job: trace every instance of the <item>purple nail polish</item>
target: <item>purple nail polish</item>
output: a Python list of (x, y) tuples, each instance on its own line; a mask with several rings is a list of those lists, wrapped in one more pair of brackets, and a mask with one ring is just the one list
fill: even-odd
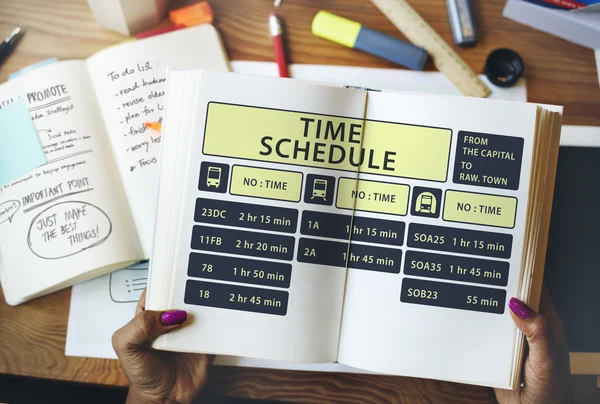
[(509, 307), (519, 318), (524, 320), (530, 317), (535, 314), (535, 311), (523, 302), (515, 298), (511, 298), (509, 302)]
[(169, 326), (184, 323), (187, 319), (187, 312), (180, 310), (176, 310), (172, 311), (161, 313), (161, 323), (164, 325)]

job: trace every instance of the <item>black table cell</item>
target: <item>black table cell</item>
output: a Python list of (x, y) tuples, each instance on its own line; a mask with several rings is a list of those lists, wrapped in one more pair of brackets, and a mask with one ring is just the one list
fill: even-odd
[(445, 279), (475, 283), (487, 284), (499, 286), (506, 286), (508, 282), (509, 268), (509, 263), (504, 261), (496, 261), (458, 256), (445, 255), (411, 250), (407, 252), (404, 267), (404, 274), (414, 276)]
[(310, 211), (304, 211), (302, 215), (301, 226), (301, 233), (307, 235), (348, 240), (351, 234), (352, 240), (358, 241), (401, 246), (403, 243), (405, 228), (405, 223), (400, 221), (384, 220), (355, 216), (352, 223), (352, 216), (338, 214)]
[(348, 243), (305, 238), (301, 238), (299, 242), (297, 261), (302, 262), (323, 265), (342, 267), (346, 268), (346, 256), (348, 252)]
[(408, 242), (407, 243), (408, 247), (445, 251), (486, 256), (509, 259), (511, 255), (513, 236), (509, 234), (488, 232), (413, 223), (412, 222), (409, 226)]
[(290, 286), (292, 264), (267, 261), (261, 261), (244, 258), (197, 253), (191, 253), (189, 258), (188, 269), (188, 275), (191, 277), (261, 285), (285, 288)]
[(391, 273), (400, 273), (402, 255), (402, 251), (399, 249), (376, 247), (360, 244), (352, 243), (350, 249), (350, 253), (348, 259), (348, 267), (351, 268), (382, 272)]
[(506, 296), (505, 290), (430, 281), (410, 278), (404, 278), (402, 284), (401, 295), (400, 300), (403, 302), (424, 305), (498, 314), (503, 314), (505, 310)]
[(197, 222), (264, 230), (276, 231), (290, 233), (296, 233), (298, 217), (298, 210), (278, 207), (226, 201), (201, 198), (197, 198), (195, 212), (195, 221)]
[(192, 235), (191, 248), (195, 250), (201, 250), (277, 259), (288, 260), (292, 260), (294, 255), (295, 237), (266, 233), (261, 233), (229, 229), (194, 225)]
[(299, 248), (297, 260), (301, 262), (340, 267), (345, 267), (391, 273), (399, 273), (401, 267), (402, 251), (397, 249), (378, 247), (355, 243), (352, 243), (348, 252), (348, 243), (320, 240), (305, 238), (301, 238), (299, 244)]
[(289, 293), (285, 291), (255, 288), (235, 285), (189, 280), (186, 283), (184, 302), (187, 304), (252, 312), (285, 316), (287, 312)]

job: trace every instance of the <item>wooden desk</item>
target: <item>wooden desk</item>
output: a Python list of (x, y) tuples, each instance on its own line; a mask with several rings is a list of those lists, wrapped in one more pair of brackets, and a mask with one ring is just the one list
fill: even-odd
[[(477, 72), (482, 72), (486, 56), (497, 47), (512, 47), (523, 56), (527, 65), (526, 74), (530, 101), (565, 105), (565, 124), (600, 125), (600, 92), (592, 51), (530, 29), (505, 19), (501, 15), (504, 0), (478, 1), (482, 39), (475, 48), (459, 52)], [(495, 403), (493, 392), (485, 388), (409, 378), (228, 368), (215, 368), (211, 388), (215, 394), (243, 397), (285, 400), (312, 403), (380, 403), (384, 402), (425, 403), (453, 402), (458, 403)], [(8, 306), (0, 295), (0, 373), (83, 382), (126, 386), (127, 380), (117, 361), (63, 356), (71, 290), (65, 290), (14, 308)], [(5, 81), (9, 73), (46, 58), (72, 59), (85, 58), (97, 51), (123, 39), (120, 35), (103, 30), (95, 22), (85, 0), (20, 0), (3, 3), (0, 18), (0, 35), (5, 36), (17, 23), (26, 29), (27, 33), (15, 52), (0, 69), (0, 81)], [(286, 0), (279, 12), (286, 19), (289, 42), (290, 63), (305, 63), (396, 67), (382, 60), (351, 50), (312, 36), (310, 30), (311, 19), (319, 9), (326, 9), (396, 36), (402, 36), (389, 21), (367, 0), (324, 1)], [(231, 60), (273, 60), (272, 46), (267, 27), (267, 15), (272, 9), (272, 0), (210, 0), (216, 15), (216, 25), (221, 33)], [(452, 42), (444, 0), (411, 0), (418, 10), (446, 40)], [(595, 377), (575, 377), (579, 402), (599, 402)], [(174, 7), (182, 5), (186, 1), (172, 1)]]

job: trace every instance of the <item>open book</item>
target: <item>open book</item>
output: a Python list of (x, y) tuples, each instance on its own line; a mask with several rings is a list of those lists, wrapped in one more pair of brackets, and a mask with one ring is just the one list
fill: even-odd
[(561, 122), (560, 108), (468, 98), (384, 93), (322, 86), (292, 81), (201, 71), (171, 71), (168, 83), (155, 237), (148, 285), (147, 306), (150, 310), (185, 309), (192, 319), (184, 328), (158, 338), (154, 346), (160, 349), (232, 355), (295, 362), (335, 362), (375, 372), (439, 379), (507, 388), (517, 387), (524, 342), (506, 310), (507, 301), (512, 295), (535, 304), (540, 292)]
[(0, 278), (7, 303), (14, 305), (148, 258), (151, 250), (158, 176), (158, 158), (161, 135), (145, 127), (144, 122), (160, 120), (162, 116), (167, 65), (228, 71), (227, 61), (216, 30), (210, 24), (174, 32), (109, 48), (83, 61), (65, 61), (42, 68), (0, 86), (0, 108), (20, 97), (26, 102), (49, 163), (0, 188)]

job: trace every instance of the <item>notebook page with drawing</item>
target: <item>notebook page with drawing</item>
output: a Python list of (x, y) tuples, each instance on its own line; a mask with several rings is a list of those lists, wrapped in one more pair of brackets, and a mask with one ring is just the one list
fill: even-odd
[[(6, 83), (0, 86), (0, 100), (6, 101), (20, 97), (26, 101), (48, 160), (46, 164), (0, 189), (0, 205), (14, 200), (21, 207), (12, 214), (12, 220), (0, 220), (0, 275), (5, 298), (9, 304), (18, 304), (60, 288), (87, 272), (107, 271), (144, 258), (115, 164), (85, 63), (81, 61), (70, 61), (51, 65)], [(82, 262), (90, 263), (82, 267)]]
[[(507, 294), (535, 302), (543, 267), (538, 264), (545, 247), (550, 204), (547, 191), (551, 190), (560, 133), (560, 113), (532, 105), (485, 100), (364, 92), (363, 98), (354, 90), (212, 72), (170, 72), (156, 231), (146, 307), (153, 310), (184, 309), (196, 320), (178, 331), (158, 338), (154, 347), (161, 349), (236, 355), (287, 361), (321, 362), (334, 360), (373, 371), (502, 387), (516, 387), (523, 342), (506, 312)], [(432, 339), (424, 326), (414, 330), (401, 326), (400, 317), (427, 320), (437, 335), (449, 336), (435, 347), (409, 343), (411, 353), (397, 351), (415, 338)], [(480, 337), (473, 355), (434, 370), (441, 351), (458, 358), (471, 348), (468, 335)], [(507, 120), (498, 114), (499, 109), (515, 119)]]
[[(170, 64), (191, 68), (201, 67), (223, 71), (228, 71), (227, 59), (214, 26), (204, 25), (116, 46), (100, 52), (86, 61), (65, 61), (41, 68), (0, 86), (0, 107), (20, 97), (26, 102), (49, 163), (0, 188), (0, 277), (7, 302), (14, 305), (148, 258), (153, 227), (156, 192), (157, 160), (161, 134), (144, 129), (143, 121), (160, 121), (167, 69)], [(189, 52), (182, 44), (197, 43), (196, 52)]]

